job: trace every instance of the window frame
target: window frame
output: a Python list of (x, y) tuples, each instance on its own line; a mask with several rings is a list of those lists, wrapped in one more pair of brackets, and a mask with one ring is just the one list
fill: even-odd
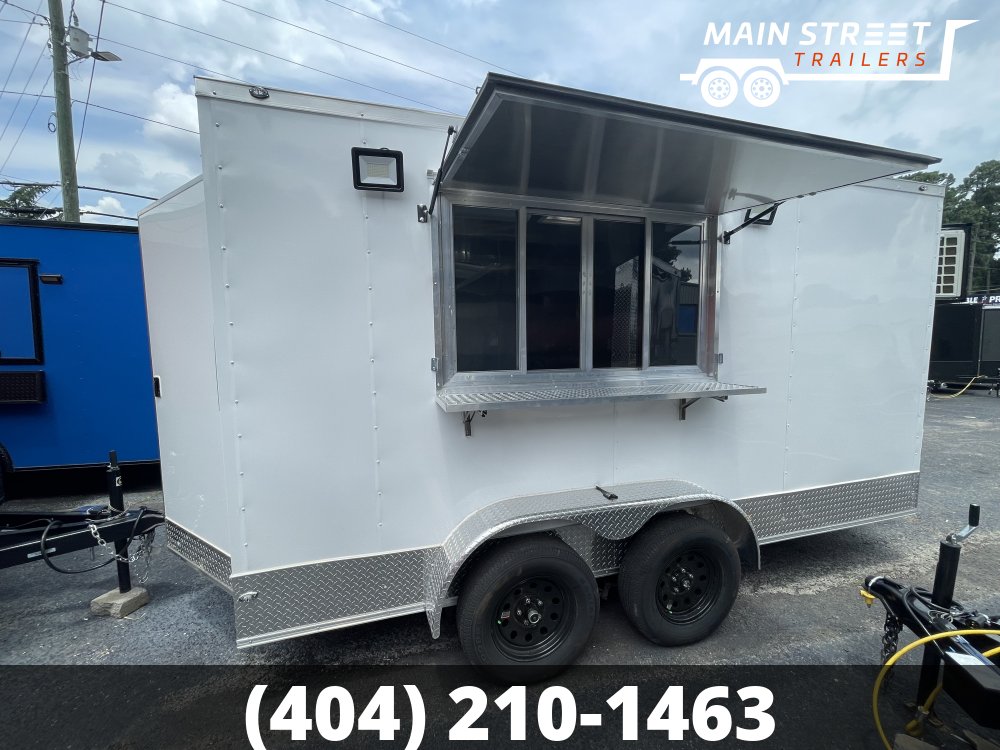
[[(718, 258), (717, 218), (712, 216), (607, 204), (596, 202), (517, 196), (470, 190), (442, 190), (436, 220), (432, 223), (436, 377), (438, 388), (450, 384), (482, 385), (591, 382), (606, 379), (618, 382), (651, 378), (701, 379), (717, 377), (718, 332), (716, 327), (720, 266)], [(518, 370), (461, 372), (457, 370), (457, 347), (455, 310), (454, 231), (451, 208), (456, 205), (515, 211), (517, 216), (517, 264)], [(581, 367), (576, 369), (544, 370), (527, 370), (526, 272), (527, 217), (539, 213), (581, 217)], [(637, 368), (593, 368), (593, 224), (595, 220), (643, 221), (644, 227), (644, 245), (641, 367)], [(649, 366), (650, 343), (649, 339), (652, 241), (651, 223), (697, 224), (701, 229), (703, 244), (699, 276), (699, 306), (697, 360), (695, 365)]]
[(4, 357), (0, 351), (0, 365), (44, 365), (44, 355), (40, 298), (39, 259), (0, 258), (0, 267), (11, 268), (22, 268), (26, 269), (29, 288), (29, 302), (31, 314), (32, 335), (34, 347), (33, 357)]

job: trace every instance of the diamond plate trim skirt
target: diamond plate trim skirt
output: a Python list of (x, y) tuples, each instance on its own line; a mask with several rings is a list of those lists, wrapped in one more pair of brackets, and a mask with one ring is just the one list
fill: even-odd
[(167, 544), (169, 549), (231, 593), (232, 589), (230, 584), (231, 566), (231, 557), (224, 552), (180, 526), (168, 520), (166, 525), (167, 531)]
[(440, 546), (328, 561), (236, 576), (229, 579), (235, 599), (237, 642), (242, 647), (408, 614), (425, 612), (433, 637), (439, 636), (441, 608), (454, 600), (463, 565), (483, 542), (530, 523), (530, 529), (555, 534), (576, 551), (597, 576), (616, 573), (629, 538), (653, 516), (663, 511), (699, 506), (698, 515), (720, 525), (735, 522), (745, 525), (744, 543), (756, 550), (759, 544), (905, 515), (916, 510), (918, 472), (754, 498), (734, 502), (711, 494), (691, 483), (676, 481), (639, 483), (606, 488), (618, 497), (610, 501), (594, 488), (508, 499), (483, 508), (460, 523)]
[(738, 501), (738, 505), (752, 518), (761, 544), (830, 531), (910, 514), (916, 511), (919, 485), (919, 471), (798, 491), (749, 498)]

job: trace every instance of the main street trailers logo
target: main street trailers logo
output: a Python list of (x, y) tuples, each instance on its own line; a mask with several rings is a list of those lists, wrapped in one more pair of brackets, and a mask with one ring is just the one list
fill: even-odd
[[(776, 102), (783, 86), (799, 81), (944, 81), (949, 79), (956, 30), (976, 22), (972, 20), (947, 20), (943, 36), (939, 67), (936, 72), (926, 72), (927, 56), (926, 43), (933, 25), (927, 21), (895, 23), (803, 22), (793, 43), (797, 45), (784, 59), (777, 57), (740, 58), (702, 58), (694, 73), (680, 75), (680, 80), (699, 86), (703, 99), (713, 107), (727, 107), (737, 99), (741, 90), (746, 100), (755, 107), (768, 107)], [(790, 23), (722, 23), (709, 22), (703, 44), (730, 47), (751, 46), (788, 47), (791, 29)]]

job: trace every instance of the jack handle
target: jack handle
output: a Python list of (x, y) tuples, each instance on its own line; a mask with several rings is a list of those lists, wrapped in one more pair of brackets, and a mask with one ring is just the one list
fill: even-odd
[(965, 528), (958, 532), (954, 532), (948, 535), (947, 540), (953, 544), (960, 544), (966, 540), (978, 528), (980, 521), (980, 506), (977, 504), (970, 504), (968, 515), (968, 523)]

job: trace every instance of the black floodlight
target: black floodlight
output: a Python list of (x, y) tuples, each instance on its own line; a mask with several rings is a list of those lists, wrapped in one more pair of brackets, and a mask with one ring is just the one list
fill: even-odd
[(352, 152), (353, 181), (354, 189), (395, 192), (402, 192), (404, 188), (403, 163), (403, 152), (386, 149), (374, 149), (353, 147)]

